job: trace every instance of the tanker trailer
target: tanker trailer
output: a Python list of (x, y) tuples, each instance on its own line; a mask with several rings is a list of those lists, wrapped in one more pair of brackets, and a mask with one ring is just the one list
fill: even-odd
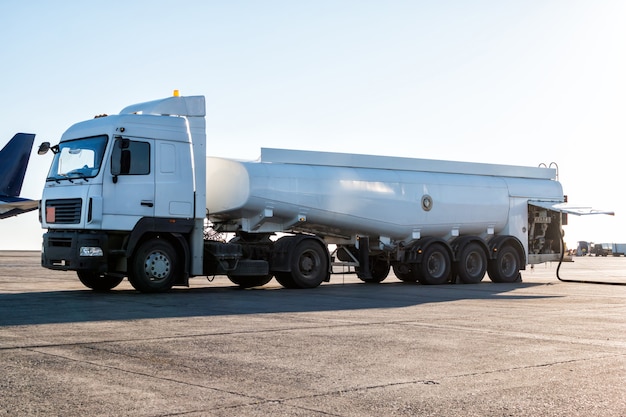
[[(269, 260), (265, 275), (247, 279), (233, 271), (213, 269), (242, 285), (257, 285), (266, 282), (272, 274), (285, 287), (313, 287), (328, 279), (331, 264), (354, 266), (360, 279), (366, 282), (382, 282), (392, 268), (398, 279), (426, 284), (439, 284), (458, 279), (464, 283), (480, 282), (487, 271), (493, 282), (517, 281), (526, 264), (558, 260), (561, 249), (561, 213), (548, 207), (565, 201), (561, 186), (554, 178), (555, 169), (348, 154), (272, 149), (262, 149), (261, 159), (252, 163), (212, 157), (207, 158), (207, 214), (216, 231), (237, 233), (235, 242), (249, 248), (264, 245), (268, 250), (256, 261)], [(225, 249), (212, 242), (209, 252), (216, 260)], [(309, 241), (304, 254), (293, 253), (302, 239)], [(336, 245), (333, 259), (329, 258), (325, 247), (330, 244)], [(290, 233), (272, 243), (269, 237), (277, 233)]]

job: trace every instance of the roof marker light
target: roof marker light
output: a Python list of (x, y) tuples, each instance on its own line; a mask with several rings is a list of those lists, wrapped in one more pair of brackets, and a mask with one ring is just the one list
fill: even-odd
[(173, 96), (175, 97), (179, 97), (180, 95), (179, 90), (175, 89), (174, 91), (173, 89)]

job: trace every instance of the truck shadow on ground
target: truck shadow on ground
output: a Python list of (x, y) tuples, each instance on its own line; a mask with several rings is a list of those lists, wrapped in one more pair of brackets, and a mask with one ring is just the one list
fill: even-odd
[(15, 293), (11, 294), (0, 294), (0, 326), (31, 325), (61, 323), (149, 319), (254, 314), (316, 312), (349, 310), (401, 308), (424, 304), (441, 303), (463, 300), (484, 300), (488, 302), (507, 300), (524, 300), (554, 298), (553, 296), (510, 294), (513, 290), (545, 285), (524, 283), (504, 284), (483, 283), (472, 285), (457, 285), (427, 286), (394, 282), (374, 285), (360, 283), (338, 284), (326, 284), (312, 290), (288, 290), (271, 283), (264, 287), (243, 290), (233, 286), (175, 289), (170, 292), (161, 294), (144, 294), (131, 290), (115, 290), (108, 293), (96, 293), (89, 290)]

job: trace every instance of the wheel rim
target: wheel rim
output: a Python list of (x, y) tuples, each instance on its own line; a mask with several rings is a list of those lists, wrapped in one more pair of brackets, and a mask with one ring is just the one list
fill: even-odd
[(321, 263), (319, 255), (315, 252), (311, 250), (309, 250), (302, 253), (300, 257), (298, 265), (299, 271), (303, 276), (308, 277), (315, 274), (318, 271), (320, 263)]
[(428, 258), (427, 269), (429, 276), (433, 278), (441, 278), (445, 274), (446, 270), (446, 260), (443, 254), (439, 252), (434, 253)]
[(508, 277), (514, 274), (517, 270), (517, 263), (515, 257), (513, 253), (505, 253), (502, 257), (500, 264), (500, 269), (503, 275)]
[(472, 276), (476, 276), (482, 273), (484, 267), (483, 260), (479, 253), (473, 252), (466, 258), (465, 267), (466, 271)]
[(171, 271), (171, 263), (168, 257), (164, 253), (160, 252), (152, 252), (146, 259), (144, 265), (144, 271), (148, 279), (155, 282), (166, 280), (169, 275)]

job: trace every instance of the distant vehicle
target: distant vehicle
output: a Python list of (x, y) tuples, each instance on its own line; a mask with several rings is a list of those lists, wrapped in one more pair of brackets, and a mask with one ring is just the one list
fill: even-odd
[[(51, 149), (55, 154), (43, 192), (41, 222), (44, 229), (42, 266), (58, 270), (75, 270), (83, 285), (101, 291), (116, 287), (126, 276), (135, 289), (144, 292), (168, 291), (173, 285), (187, 286), (189, 277), (223, 275), (241, 287), (262, 286), (274, 278), (286, 288), (313, 288), (330, 279), (333, 265), (353, 268), (362, 281), (376, 283), (383, 281), (392, 269), (399, 280), (432, 284), (480, 282), (487, 272), (493, 282), (516, 282), (526, 265), (561, 260), (564, 214), (596, 214), (601, 212), (579, 207), (568, 207), (555, 169), (367, 155), (262, 148), (260, 160), (247, 162), (207, 156), (204, 96), (181, 97), (176, 95), (164, 99), (128, 106), (118, 114), (75, 123), (62, 136), (59, 145), (42, 144), (41, 150)], [(206, 220), (218, 232), (236, 235), (229, 243), (203, 239)], [(209, 148), (220, 146), (216, 138)], [(338, 248), (330, 254), (329, 244)]]
[(578, 244), (576, 251), (576, 256), (583, 256), (590, 255), (591, 253), (591, 246), (590, 242), (584, 241), (579, 241)]
[(611, 244), (612, 256), (618, 257), (621, 256), (626, 256), (626, 243), (613, 243)]
[(595, 256), (600, 256), (605, 257), (612, 254), (612, 244), (608, 243), (597, 243), (593, 245), (592, 252)]
[(17, 133), (5, 146), (0, 152), (0, 219), (11, 217), (34, 210), (38, 208), (39, 201), (22, 198), (19, 197), (29, 160), (32, 147), (34, 142), (35, 134)]

